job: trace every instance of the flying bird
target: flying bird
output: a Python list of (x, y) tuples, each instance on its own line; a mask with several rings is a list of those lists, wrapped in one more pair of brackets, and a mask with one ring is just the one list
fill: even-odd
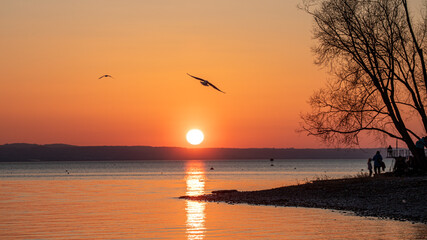
[(103, 75), (97, 79), (107, 78), (108, 77), (114, 79), (111, 75)]
[(201, 84), (205, 86), (210, 87), (208, 86), (212, 87), (218, 91), (223, 92), (221, 93), (226, 93), (222, 91), (214, 85), (208, 81), (204, 79), (197, 77), (191, 75), (187, 73), (189, 76), (194, 78), (200, 81)]

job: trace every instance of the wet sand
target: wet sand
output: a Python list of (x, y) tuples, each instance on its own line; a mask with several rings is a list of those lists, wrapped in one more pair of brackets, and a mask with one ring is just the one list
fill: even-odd
[(250, 191), (242, 192), (233, 190), (231, 191), (217, 191), (216, 193), (199, 196), (184, 196), (180, 198), (204, 201), (224, 202), (232, 204), (238, 203), (260, 205), (307, 207), (331, 209), (346, 211), (352, 211), (358, 215), (409, 221), (427, 223), (427, 177), (408, 177), (404, 178), (380, 176), (380, 177), (367, 178), (369, 177), (313, 181), (309, 183), (258, 191)]

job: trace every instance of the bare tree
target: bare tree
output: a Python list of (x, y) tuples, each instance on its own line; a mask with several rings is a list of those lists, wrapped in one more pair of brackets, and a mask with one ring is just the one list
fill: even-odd
[[(426, 134), (427, 128), (426, 102), (427, 98), (427, 76), (425, 60), (427, 25), (426, 10), (415, 20), (409, 13), (407, 0), (305, 0), (302, 8), (313, 17), (315, 22), (314, 31), (314, 37), (317, 41), (314, 51), (317, 64), (330, 67), (333, 77), (329, 82), (327, 86), (313, 94), (310, 100), (312, 111), (302, 115), (303, 122), (303, 129), (312, 135), (318, 136), (325, 142), (351, 145), (359, 143), (359, 136), (361, 132), (375, 133), (379, 135), (398, 139), (405, 142), (420, 166), (425, 168), (427, 164), (424, 154), (417, 151), (414, 142)], [(409, 126), (409, 120), (415, 120), (422, 124), (422, 130), (417, 131)]]

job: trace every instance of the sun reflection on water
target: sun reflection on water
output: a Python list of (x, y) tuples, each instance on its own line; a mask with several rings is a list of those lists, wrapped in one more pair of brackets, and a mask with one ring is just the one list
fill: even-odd
[[(187, 217), (186, 226), (187, 239), (192, 240), (200, 239), (204, 239), (205, 233), (205, 207), (206, 203), (194, 201), (186, 200), (186, 213)], [(186, 186), (187, 188), (186, 195), (190, 196), (194, 196), (204, 194), (205, 184), (205, 178), (203, 164), (202, 162), (198, 162), (188, 161), (186, 169)]]

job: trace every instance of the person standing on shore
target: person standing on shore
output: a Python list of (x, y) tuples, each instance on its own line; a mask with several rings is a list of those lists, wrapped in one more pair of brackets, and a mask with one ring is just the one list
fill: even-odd
[(373, 156), (374, 165), (374, 169), (375, 175), (379, 174), (381, 173), (382, 161), (383, 159), (380, 153), (380, 151), (377, 151), (374, 157)]
[(367, 163), (369, 172), (369, 177), (371, 177), (373, 172), (372, 169), (372, 162), (371, 164), (372, 158), (369, 158)]
[(387, 149), (387, 157), (389, 157), (389, 158), (393, 157), (393, 150), (390, 144), (389, 147)]
[(425, 157), (424, 149), (427, 145), (427, 136), (425, 137), (421, 137), (416, 143), (416, 147), (417, 151), (419, 151), (421, 155), (424, 155)]
[(417, 160), (415, 159), (413, 159), (417, 162), (413, 162), (417, 165), (422, 168), (427, 168), (426, 164), (426, 155), (424, 149), (426, 146), (427, 148), (427, 136), (423, 137), (421, 137), (416, 143), (416, 151), (419, 158), (421, 158)]

